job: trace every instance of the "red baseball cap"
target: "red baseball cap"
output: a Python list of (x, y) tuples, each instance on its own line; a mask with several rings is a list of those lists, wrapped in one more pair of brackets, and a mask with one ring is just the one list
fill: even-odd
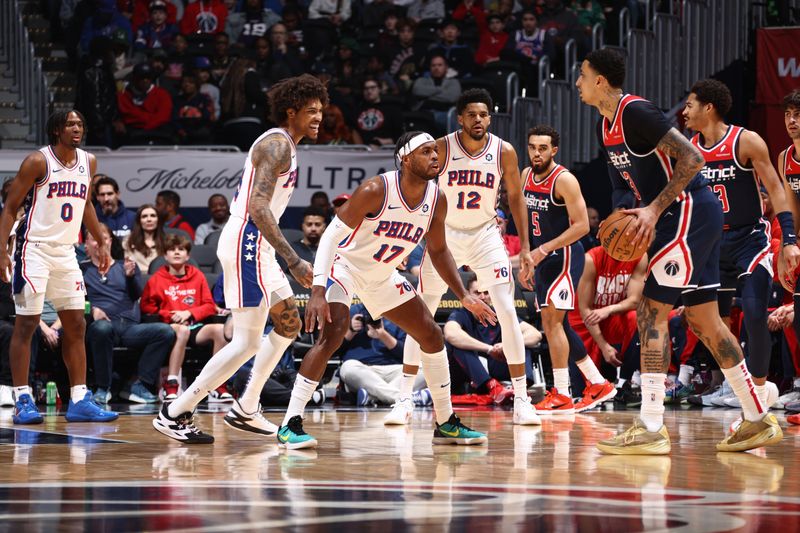
[(337, 207), (349, 200), (351, 196), (346, 193), (344, 193), (339, 195), (333, 199), (332, 204)]

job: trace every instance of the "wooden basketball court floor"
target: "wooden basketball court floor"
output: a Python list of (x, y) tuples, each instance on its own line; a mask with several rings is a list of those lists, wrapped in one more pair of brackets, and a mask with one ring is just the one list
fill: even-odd
[[(513, 427), (510, 410), (492, 409), (458, 411), (466, 424), (489, 432), (490, 445), (481, 447), (432, 446), (432, 411), (418, 410), (410, 427), (383, 427), (384, 409), (328, 409), (307, 411), (305, 428), (321, 442), (317, 451), (279, 451), (274, 438), (260, 439), (228, 428), (222, 421), (227, 406), (205, 408), (197, 417), (199, 426), (217, 437), (214, 446), (186, 446), (159, 435), (150, 425), (156, 406), (131, 406), (111, 425), (69, 423), (52, 413), (41, 426), (14, 427), (9, 408), (0, 411), (0, 531), (243, 531), (247, 530), (423, 532), (454, 531), (687, 531), (800, 531), (800, 427), (787, 426), (779, 411), (786, 438), (779, 446), (748, 453), (716, 453), (714, 446), (738, 413), (728, 410), (676, 408), (665, 413), (674, 446), (670, 457), (602, 456), (593, 444), (628, 425), (636, 411), (612, 409), (544, 420), (542, 427)], [(280, 423), (282, 411), (267, 412), (269, 419)]]

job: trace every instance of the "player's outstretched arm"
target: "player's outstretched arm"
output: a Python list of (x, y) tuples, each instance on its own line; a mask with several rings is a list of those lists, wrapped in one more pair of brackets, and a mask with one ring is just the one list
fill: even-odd
[(271, 211), (270, 206), (279, 175), (289, 169), (291, 164), (291, 149), (288, 138), (276, 132), (263, 139), (253, 148), (252, 159), (255, 170), (253, 178), (253, 190), (249, 199), (248, 210), (250, 215), (259, 231), (280, 256), (284, 259), (291, 273), (300, 284), (307, 288), (311, 286), (312, 278), (312, 268), (309, 263), (301, 259), (286, 240), (279, 228), (277, 221)]
[(17, 174), (11, 183), (0, 219), (0, 235), (4, 244), (0, 247), (0, 278), (6, 282), (10, 282), (11, 272), (11, 251), (8, 247), (9, 239), (18, 212), (25, 198), (37, 180), (46, 176), (47, 166), (44, 155), (40, 152), (36, 151), (27, 156), (21, 165)]
[(313, 273), (313, 284), (310, 298), (305, 310), (306, 332), (312, 332), (315, 328), (322, 329), (327, 322), (332, 321), (328, 305), (325, 299), (325, 293), (328, 279), (339, 243), (354, 231), (367, 215), (374, 215), (378, 213), (383, 205), (385, 192), (383, 179), (377, 176), (365, 181), (358, 187), (351, 197), (340, 209), (337, 215), (326, 228), (321, 237), (315, 258)]
[(515, 149), (507, 142), (503, 142), (502, 149), (502, 156), (503, 178), (508, 197), (509, 205), (519, 237), (521, 249), (520, 254), (520, 277), (527, 277), (527, 273), (533, 268), (532, 260), (530, 254), (529, 228), (526, 205), (522, 191), (523, 187), (519, 170), (518, 158)]
[(444, 223), (447, 211), (447, 203), (444, 194), (439, 194), (429, 229), (426, 235), (426, 250), (434, 267), (441, 277), (461, 302), (463, 306), (471, 312), (484, 324), (496, 324), (496, 317), (494, 311), (480, 300), (468, 294), (458, 273), (457, 267), (450, 251), (446, 244)]
[(562, 198), (566, 206), (569, 217), (572, 222), (568, 229), (555, 238), (543, 244), (531, 253), (534, 267), (542, 261), (553, 251), (573, 244), (589, 232), (588, 213), (577, 178), (569, 172), (564, 172), (557, 177), (554, 190), (556, 198)]
[[(98, 272), (103, 275), (107, 272), (110, 266), (110, 249), (105, 243), (99, 222), (97, 218), (95, 210), (91, 200), (92, 195), (88, 191), (82, 221), (83, 224), (99, 245), (99, 259)], [(94, 176), (96, 172), (97, 162), (94, 154), (87, 154), (89, 160), (90, 172), (90, 176)]]
[(642, 241), (649, 245), (654, 236), (656, 223), (663, 212), (685, 189), (691, 180), (701, 169), (705, 162), (703, 157), (699, 150), (675, 128), (670, 128), (658, 143), (656, 148), (672, 158), (676, 160), (672, 177), (658, 196), (648, 205), (642, 208), (625, 210), (626, 213), (633, 214), (637, 217), (636, 225), (627, 230), (625, 234), (636, 234), (631, 240), (631, 246), (638, 247)]

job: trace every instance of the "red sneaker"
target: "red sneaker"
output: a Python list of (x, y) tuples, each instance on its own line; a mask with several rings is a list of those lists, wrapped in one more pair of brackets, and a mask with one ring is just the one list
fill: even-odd
[(602, 403), (615, 397), (617, 392), (615, 387), (607, 380), (599, 384), (591, 384), (586, 387), (582, 398), (575, 405), (575, 412), (579, 413), (586, 410), (594, 408)]
[(500, 405), (513, 399), (514, 393), (513, 389), (504, 387), (500, 382), (493, 378), (486, 383), (489, 390), (488, 394), (492, 399), (496, 405)]
[(164, 401), (167, 402), (175, 400), (178, 396), (179, 386), (178, 381), (173, 379), (166, 382), (164, 386)]
[(800, 412), (799, 414), (795, 414), (787, 416), (786, 419), (789, 423), (796, 425), (800, 425)]
[(547, 392), (545, 398), (535, 406), (537, 414), (544, 416), (548, 415), (569, 414), (574, 414), (575, 410), (574, 404), (571, 398), (567, 395), (559, 394), (555, 388), (553, 388)]

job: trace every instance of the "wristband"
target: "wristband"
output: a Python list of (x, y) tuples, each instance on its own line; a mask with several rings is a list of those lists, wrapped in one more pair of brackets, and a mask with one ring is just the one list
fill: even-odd
[(787, 211), (782, 211), (776, 215), (780, 225), (782, 233), (782, 242), (783, 246), (796, 244), (797, 240), (794, 230), (794, 223), (792, 213)]

